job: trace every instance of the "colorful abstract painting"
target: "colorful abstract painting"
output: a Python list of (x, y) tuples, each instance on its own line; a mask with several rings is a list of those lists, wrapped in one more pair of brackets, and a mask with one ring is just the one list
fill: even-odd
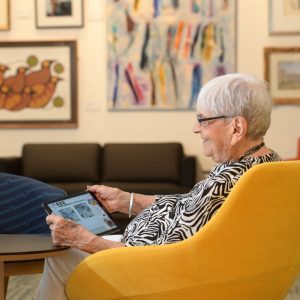
[(212, 78), (221, 75), (234, 72), (236, 61), (236, 0), (107, 0), (108, 88), (109, 110), (135, 110), (142, 109), (159, 110), (194, 109), (198, 93), (203, 85)]

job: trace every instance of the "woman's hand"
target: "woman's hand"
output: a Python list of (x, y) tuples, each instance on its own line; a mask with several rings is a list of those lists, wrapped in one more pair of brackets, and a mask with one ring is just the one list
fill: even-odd
[(114, 248), (124, 247), (124, 243), (106, 240), (90, 232), (82, 226), (70, 220), (52, 214), (52, 215), (47, 216), (46, 221), (49, 226), (51, 230), (51, 234), (53, 241), (54, 245), (59, 246), (66, 246), (76, 248), (80, 250), (84, 251), (88, 253), (94, 253), (103, 250)]
[(52, 215), (47, 216), (46, 221), (49, 226), (54, 245), (59, 246), (67, 246), (72, 247), (88, 252), (87, 248), (94, 240), (98, 238), (96, 235), (90, 232), (82, 226), (70, 220), (52, 214)]
[(92, 186), (88, 186), (87, 191), (94, 193), (98, 200), (101, 201), (108, 211), (111, 212), (120, 211), (118, 212), (128, 213), (129, 204), (130, 198), (130, 193), (121, 190), (117, 188), (112, 188), (107, 186), (101, 185), (94, 185)]

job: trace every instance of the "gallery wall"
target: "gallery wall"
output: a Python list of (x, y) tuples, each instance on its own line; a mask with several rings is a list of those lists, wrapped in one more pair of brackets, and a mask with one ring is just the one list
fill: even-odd
[[(32, 142), (98, 142), (102, 144), (109, 142), (160, 142), (177, 141), (183, 143), (186, 154), (197, 155), (199, 169), (209, 170), (214, 164), (212, 160), (202, 155), (202, 143), (200, 137), (192, 133), (192, 129), (195, 121), (195, 111), (129, 111), (117, 112), (108, 111), (106, 91), (107, 86), (106, 73), (106, 41), (105, 37), (106, 27), (104, 1), (94, 0), (84, 0), (84, 28), (74, 29), (36, 29), (34, 0), (11, 0), (11, 27), (9, 31), (0, 31), (0, 41), (7, 41), (78, 40), (78, 127), (71, 129), (6, 129), (0, 128), (1, 145), (0, 150), (0, 156), (17, 156), (21, 154), (22, 144)], [(268, 0), (238, 0), (238, 16), (237, 71), (263, 77), (264, 71), (264, 62), (263, 51), (264, 47), (296, 47), (300, 45), (300, 35), (288, 35), (270, 36), (268, 32)], [(266, 137), (266, 142), (268, 146), (274, 149), (284, 158), (289, 158), (296, 155), (297, 147), (297, 140), (300, 135), (300, 124), (299, 120), (300, 106), (286, 105), (274, 106), (271, 127)]]

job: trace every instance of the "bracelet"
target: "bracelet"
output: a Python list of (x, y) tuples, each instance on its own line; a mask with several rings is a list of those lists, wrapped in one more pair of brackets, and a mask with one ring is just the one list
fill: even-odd
[(130, 219), (132, 215), (133, 200), (134, 198), (134, 193), (130, 193), (130, 199), (129, 208), (129, 212), (128, 213)]

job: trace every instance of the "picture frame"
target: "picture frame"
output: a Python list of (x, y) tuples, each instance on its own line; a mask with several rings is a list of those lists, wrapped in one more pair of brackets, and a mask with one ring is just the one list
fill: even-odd
[(107, 45), (107, 106), (109, 111), (189, 111), (195, 109), (199, 91), (209, 80), (217, 76), (236, 72), (237, 34), (237, 1), (233, 0), (223, 1), (166, 1), (162, 0), (150, 1), (138, 1), (124, 0), (120, 1), (106, 0), (106, 7), (107, 31), (106, 35)]
[(77, 128), (77, 45), (76, 41), (27, 41), (21, 42), (0, 42), (0, 128)]
[(269, 33), (272, 35), (287, 35), (300, 34), (300, 1), (296, 0), (269, 0)]
[(300, 48), (296, 47), (282, 48), (276, 48), (270, 47), (264, 49), (264, 74), (265, 80), (269, 82), (270, 86), (270, 91), (272, 95), (274, 104), (283, 105), (291, 105), (300, 104)]
[(0, 31), (5, 31), (10, 29), (10, 1), (8, 0), (0, 0)]
[(59, 28), (78, 28), (83, 27), (84, 18), (83, 13), (83, 0), (35, 0), (35, 16), (36, 26), (38, 29)]

